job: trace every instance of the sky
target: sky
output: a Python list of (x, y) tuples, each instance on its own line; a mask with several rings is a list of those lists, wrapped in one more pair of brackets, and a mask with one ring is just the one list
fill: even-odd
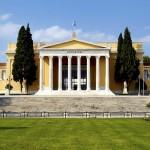
[(150, 55), (150, 0), (0, 0), (0, 62), (6, 61), (5, 53), (9, 42), (16, 42), (17, 36), (19, 29), (22, 25), (26, 26), (28, 22), (30, 25), (32, 35), (35, 42), (46, 42), (48, 43), (62, 41), (71, 38), (73, 20), (77, 21), (76, 22), (76, 32), (79, 39), (85, 40), (93, 42), (108, 42), (117, 41), (119, 34), (124, 32), (125, 27), (128, 27), (131, 33), (132, 39), (134, 41), (138, 41), (143, 42), (144, 46), (144, 55)]

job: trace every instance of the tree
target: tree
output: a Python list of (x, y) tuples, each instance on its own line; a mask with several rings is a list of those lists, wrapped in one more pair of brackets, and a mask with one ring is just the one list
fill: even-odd
[(26, 81), (27, 93), (28, 91), (28, 89), (31, 84), (32, 86), (32, 84), (36, 79), (36, 67), (34, 57), (34, 51), (33, 46), (32, 33), (31, 35), (29, 24), (27, 25), (26, 34), (25, 46), (24, 59), (24, 78)]
[[(116, 78), (118, 82), (124, 82), (124, 80), (127, 84), (127, 85), (129, 89), (129, 86), (132, 81), (137, 79), (139, 75), (139, 61), (136, 56), (136, 52), (132, 45), (132, 42), (129, 30), (128, 29), (127, 27), (124, 32), (124, 36), (122, 45), (120, 49), (119, 51), (118, 49), (119, 54), (117, 55), (117, 59), (119, 59), (120, 60), (119, 65), (116, 64), (119, 73), (114, 75), (118, 75), (118, 77), (115, 76), (115, 78)], [(119, 46), (119, 41), (118, 43), (118, 48)], [(116, 63), (118, 63), (117, 60)]]
[(143, 58), (143, 62), (146, 63), (150, 63), (150, 57), (148, 56), (144, 56)]
[(14, 58), (13, 68), (12, 73), (14, 81), (19, 82), (20, 82), (20, 87), (22, 93), (22, 86), (24, 75), (24, 70), (23, 72), (24, 66), (24, 57), (25, 45), (24, 45), (26, 37), (26, 31), (24, 26), (21, 26), (20, 30), (19, 31), (17, 41), (16, 48), (16, 52)]
[(117, 52), (117, 57), (115, 67), (115, 81), (120, 81), (121, 79), (120, 73), (121, 71), (120, 72), (121, 68), (121, 62), (122, 62), (121, 58), (122, 60), (121, 55), (123, 40), (122, 33), (121, 32), (118, 38)]
[(21, 90), (22, 93), (23, 81), (26, 81), (27, 93), (29, 85), (33, 85), (32, 84), (36, 79), (36, 67), (34, 57), (33, 42), (32, 38), (32, 34), (30, 32), (29, 23), (26, 30), (24, 26), (23, 26), (20, 28), (17, 41), (16, 50), (13, 66), (13, 68), (12, 72), (14, 81), (19, 82), (20, 82), (20, 86)]

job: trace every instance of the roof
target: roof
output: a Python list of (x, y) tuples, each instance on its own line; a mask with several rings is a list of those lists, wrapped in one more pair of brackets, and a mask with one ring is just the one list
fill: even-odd
[[(90, 49), (94, 48), (101, 49), (99, 48), (103, 49), (104, 47), (104, 49), (108, 47), (101, 46), (97, 44), (90, 42), (85, 41), (77, 39), (78, 38), (72, 38), (72, 39), (62, 42), (60, 42), (52, 44), (48, 44), (41, 47), (41, 49), (45, 48), (43, 49), (57, 48), (61, 49), (69, 47), (67, 48), (72, 49), (79, 49), (77, 48), (82, 47), (82, 49), (83, 49), (92, 48)], [(85, 48), (84, 47), (85, 45)]]
[(0, 63), (0, 69), (6, 69), (6, 63)]

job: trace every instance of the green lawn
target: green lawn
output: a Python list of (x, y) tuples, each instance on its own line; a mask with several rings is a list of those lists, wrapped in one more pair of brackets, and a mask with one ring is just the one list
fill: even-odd
[(54, 150), (56, 149), (61, 150), (150, 150), (150, 121), (146, 121), (143, 119), (0, 119), (0, 150)]

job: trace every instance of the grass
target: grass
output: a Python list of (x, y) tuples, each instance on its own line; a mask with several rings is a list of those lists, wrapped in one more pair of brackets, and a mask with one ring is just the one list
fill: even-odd
[(146, 121), (143, 119), (0, 119), (0, 150), (60, 150), (150, 150), (150, 121)]

